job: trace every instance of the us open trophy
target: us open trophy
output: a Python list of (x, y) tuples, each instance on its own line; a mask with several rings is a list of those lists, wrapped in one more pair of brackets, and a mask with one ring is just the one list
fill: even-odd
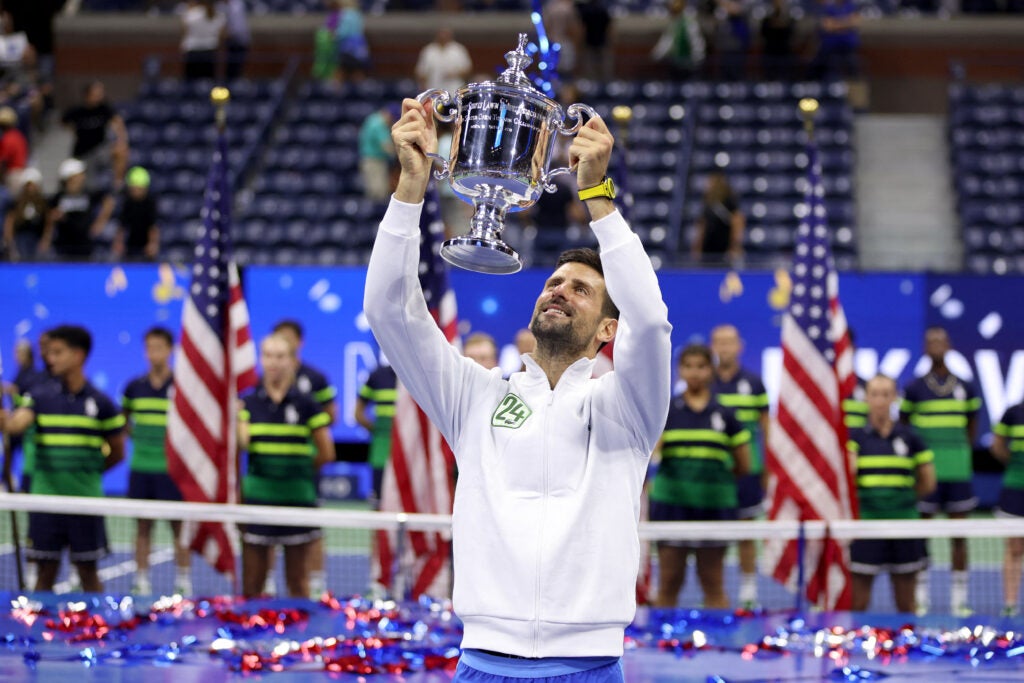
[(417, 97), (420, 102), (433, 101), (433, 114), (440, 121), (454, 123), (449, 159), (433, 153), (427, 155), (441, 162), (441, 168), (433, 173), (438, 180), (447, 179), (456, 195), (474, 206), (469, 233), (443, 242), (441, 256), (454, 265), (473, 271), (495, 274), (510, 274), (521, 270), (522, 262), (516, 251), (500, 239), (507, 213), (522, 210), (534, 204), (543, 191), (554, 192), (557, 188), (551, 181), (554, 177), (572, 172), (568, 167), (548, 169), (556, 134), (573, 135), (595, 111), (587, 105), (576, 103), (563, 110), (559, 104), (533, 87), (524, 71), (533, 60), (525, 51), (527, 34), (519, 34), (518, 48), (505, 54), (509, 66), (496, 80), (464, 86), (453, 95), (442, 89), (427, 90)]

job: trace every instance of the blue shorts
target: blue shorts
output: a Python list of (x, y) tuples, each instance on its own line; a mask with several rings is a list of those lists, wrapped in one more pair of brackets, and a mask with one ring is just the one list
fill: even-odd
[[(564, 658), (550, 660), (538, 659), (505, 658), (475, 651), (469, 658), (464, 654), (457, 667), (452, 683), (502, 683), (517, 682), (526, 679), (551, 683), (624, 683), (625, 679), (620, 660), (581, 670), (564, 672), (568, 667), (559, 665), (559, 662), (571, 661)], [(491, 672), (482, 671), (467, 664), (463, 659), (470, 659), (489, 665)], [(581, 662), (594, 658), (580, 658)]]
[(962, 482), (938, 482), (936, 490), (926, 498), (918, 502), (918, 509), (921, 513), (933, 515), (939, 512), (954, 513), (965, 513), (974, 510), (978, 504), (978, 498), (974, 495), (972, 482), (967, 480)]
[(182, 496), (177, 486), (168, 473), (155, 473), (131, 471), (129, 477), (128, 498), (148, 500), (171, 501), (182, 501)]
[[(285, 526), (262, 524), (244, 524), (242, 528), (242, 540), (246, 543), (253, 545), (268, 546), (277, 546), (300, 545), (314, 541), (322, 537), (322, 528), (310, 526)], [(282, 505), (277, 503), (254, 500), (245, 500), (245, 504), (264, 505)], [(318, 506), (314, 503), (309, 505), (289, 504), (289, 507), (307, 507), (314, 508)]]
[(28, 534), (30, 546), (26, 551), (27, 559), (35, 561), (61, 561), (63, 548), (69, 548), (69, 559), (73, 562), (97, 561), (109, 553), (103, 517), (52, 513), (42, 513), (34, 512), (29, 514), (29, 529)]
[(925, 539), (857, 539), (851, 544), (850, 551), (851, 562), (850, 569), (853, 573), (873, 576), (884, 573), (901, 574), (913, 573), (927, 569), (929, 563)]
[(744, 475), (737, 479), (737, 493), (738, 503), (737, 518), (741, 520), (755, 519), (764, 512), (763, 502), (764, 498), (764, 493), (761, 482), (761, 473)]
[[(680, 506), (652, 500), (649, 505), (649, 521), (733, 521), (737, 519), (737, 508), (699, 508)], [(727, 547), (730, 542), (715, 540), (675, 540), (657, 541), (658, 546), (682, 548), (712, 548)]]
[(1024, 517), (1024, 490), (1020, 489), (1009, 488), (1004, 486), (1001, 491), (997, 507), (995, 511), (996, 516), (1009, 518)]

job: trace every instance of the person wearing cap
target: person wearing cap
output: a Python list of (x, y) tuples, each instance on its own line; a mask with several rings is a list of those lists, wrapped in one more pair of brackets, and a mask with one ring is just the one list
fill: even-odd
[[(52, 233), (52, 246), (59, 260), (87, 260), (92, 257), (96, 238), (101, 234), (113, 211), (114, 201), (111, 195), (101, 192), (91, 194), (87, 192), (86, 167), (84, 162), (73, 157), (63, 161), (59, 167), (60, 188), (50, 201), (49, 217), (53, 228), (47, 232), (47, 237)], [(45, 253), (50, 247), (49, 240), (44, 238), (40, 252)]]
[(47, 220), (49, 208), (43, 192), (42, 174), (35, 168), (26, 168), (18, 176), (18, 190), (4, 218), (3, 233), (3, 245), (11, 261), (32, 260), (36, 258), (45, 233), (48, 228), (52, 229)]
[(156, 201), (149, 189), (151, 180), (149, 172), (140, 165), (130, 168), (125, 179), (126, 190), (123, 195), (117, 219), (117, 231), (114, 239), (113, 250), (114, 255), (129, 260), (155, 260), (159, 249), (159, 229), (157, 223), (157, 210)]

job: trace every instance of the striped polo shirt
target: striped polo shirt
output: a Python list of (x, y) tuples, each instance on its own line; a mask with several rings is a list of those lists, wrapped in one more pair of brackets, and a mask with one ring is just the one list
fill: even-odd
[(279, 404), (274, 401), (262, 385), (242, 398), (244, 406), (239, 419), (249, 425), (248, 467), (242, 483), (243, 500), (252, 503), (308, 505), (315, 503), (317, 498), (314, 463), (316, 453), (311, 434), (315, 429), (329, 425), (330, 418), (310, 395), (299, 392), (293, 385)]
[(729, 410), (712, 398), (701, 411), (695, 411), (688, 406), (682, 396), (678, 396), (672, 401), (662, 439), (661, 459), (650, 495), (652, 501), (685, 507), (712, 509), (736, 508), (738, 504), (732, 452), (735, 448), (750, 441), (750, 434)]
[(295, 385), (300, 393), (310, 394), (320, 405), (324, 407), (336, 400), (337, 392), (336, 387), (330, 384), (326, 376), (317, 369), (305, 363), (301, 363), (296, 373)]
[(122, 407), (131, 421), (132, 454), (130, 467), (131, 471), (149, 473), (168, 473), (165, 447), (165, 439), (170, 390), (173, 384), (173, 377), (169, 377), (160, 387), (153, 387), (147, 374), (133, 380), (126, 386), (122, 399)]
[(981, 408), (981, 399), (970, 384), (950, 374), (943, 381), (931, 372), (906, 386), (900, 411), (903, 418), (908, 421), (934, 453), (937, 480), (941, 482), (970, 481), (972, 474), (972, 449), (967, 430), (969, 419), (975, 416)]
[(1024, 490), (1024, 402), (1013, 406), (1006, 410), (1000, 421), (994, 427), (994, 433), (1005, 438), (1010, 452), (1010, 461), (1003, 476), (1003, 487), (1018, 490)]
[(375, 469), (383, 469), (389, 460), (391, 447), (391, 432), (397, 394), (397, 379), (393, 368), (388, 365), (380, 365), (371, 373), (359, 392), (359, 396), (374, 406), (374, 423), (370, 446), (369, 463)]
[(716, 377), (712, 386), (712, 392), (721, 405), (732, 410), (735, 416), (751, 436), (750, 448), (751, 458), (751, 466), (749, 474), (756, 475), (763, 471), (762, 435), (760, 424), (761, 416), (767, 412), (769, 407), (769, 399), (761, 378), (753, 372), (741, 368), (731, 380), (724, 381)]
[(861, 519), (915, 519), (919, 517), (915, 487), (916, 479), (916, 468), (920, 465), (933, 462), (933, 454), (912, 428), (900, 423), (894, 423), (891, 433), (885, 438), (869, 425), (851, 432), (848, 448), (856, 458), (858, 499)]
[(51, 383), (36, 394), (25, 394), (26, 404), (35, 414), (36, 440), (37, 447), (30, 492), (36, 494), (65, 495), (99, 497), (103, 495), (101, 481), (105, 466), (104, 448), (106, 439), (122, 431), (125, 424), (125, 418), (114, 402), (87, 381), (85, 385), (78, 393), (69, 392), (62, 384)]
[(844, 423), (848, 431), (865, 427), (867, 424), (868, 408), (866, 401), (866, 382), (859, 377), (851, 395), (843, 399), (842, 404), (842, 408), (844, 416)]

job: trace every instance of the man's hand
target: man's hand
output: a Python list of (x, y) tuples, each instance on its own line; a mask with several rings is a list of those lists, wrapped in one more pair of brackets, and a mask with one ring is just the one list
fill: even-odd
[(408, 98), (403, 101), (401, 118), (392, 126), (392, 138), (401, 171), (394, 197), (398, 200), (409, 203), (420, 203), (424, 197), (432, 168), (432, 161), (425, 153), (436, 153), (438, 146), (435, 124), (432, 111), (433, 103), (430, 99), (425, 103)]
[[(576, 170), (578, 189), (586, 189), (600, 184), (606, 176), (613, 146), (615, 140), (601, 117), (596, 116), (589, 119), (576, 135), (569, 149), (570, 167)], [(593, 220), (598, 220), (615, 211), (614, 204), (607, 198), (599, 197), (584, 201)]]

